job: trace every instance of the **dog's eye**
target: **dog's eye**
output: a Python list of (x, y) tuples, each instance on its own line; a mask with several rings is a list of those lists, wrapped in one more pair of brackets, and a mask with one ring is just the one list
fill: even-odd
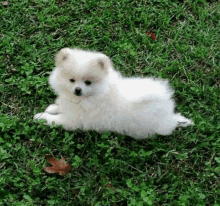
[(70, 79), (70, 82), (73, 83), (76, 81), (74, 79)]
[(91, 85), (92, 82), (88, 80), (86, 80), (85, 83), (87, 85)]

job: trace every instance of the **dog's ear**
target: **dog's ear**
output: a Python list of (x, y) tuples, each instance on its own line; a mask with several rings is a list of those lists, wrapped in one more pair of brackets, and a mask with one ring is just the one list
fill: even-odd
[(101, 55), (103, 56), (97, 58), (97, 62), (99, 67), (103, 70), (104, 70), (108, 71), (111, 66), (112, 68), (112, 64), (110, 58), (105, 55)]
[(64, 48), (60, 50), (56, 56), (55, 60), (56, 62), (56, 66), (59, 67), (63, 62), (68, 60), (71, 49), (69, 48)]

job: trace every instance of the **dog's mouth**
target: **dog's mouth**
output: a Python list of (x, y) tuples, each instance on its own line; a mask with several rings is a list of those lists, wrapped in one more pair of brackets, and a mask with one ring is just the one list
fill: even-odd
[(84, 95), (81, 93), (76, 93), (75, 91), (74, 95), (78, 96), (79, 97)]
[(74, 93), (75, 96), (79, 98), (83, 98), (81, 99), (86, 98), (87, 98), (93, 95), (90, 94), (86, 95), (80, 94), (76, 94)]

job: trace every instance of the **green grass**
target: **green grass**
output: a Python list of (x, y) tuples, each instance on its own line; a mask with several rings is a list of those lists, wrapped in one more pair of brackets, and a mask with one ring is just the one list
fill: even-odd
[[(59, 206), (68, 205), (128, 205), (132, 206), (151, 205), (199, 205), (220, 205), (220, 91), (220, 48), (219, 33), (220, 5), (215, 1), (196, 0), (176, 1), (167, 0), (155, 1), (141, 1), (117, 0), (99, 1), (93, 0), (73, 1), (38, 1), (26, 0), (20, 1), (10, 0), (7, 5), (0, 4), (0, 103), (0, 205), (20, 206), (37, 205), (55, 205)], [(55, 95), (48, 85), (48, 76), (54, 65), (54, 56), (62, 47), (76, 47), (100, 51), (111, 57), (116, 68), (126, 76), (151, 76), (169, 79), (171, 84), (175, 90), (175, 99), (177, 103), (177, 110), (195, 122), (195, 126), (182, 129), (178, 128), (171, 136), (158, 136), (152, 139), (141, 141), (115, 134), (100, 135), (94, 132), (68, 132), (59, 127), (50, 128), (34, 122), (33, 117), (35, 113), (43, 111), (47, 105), (54, 101)], [(71, 172), (64, 176), (44, 173), (43, 167), (47, 165), (45, 154), (52, 154), (59, 159), (65, 156), (72, 167)], [(154, 42), (145, 32), (154, 32), (158, 38)]]

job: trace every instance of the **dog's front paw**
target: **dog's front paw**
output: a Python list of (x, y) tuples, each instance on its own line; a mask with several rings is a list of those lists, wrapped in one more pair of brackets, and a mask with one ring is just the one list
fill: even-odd
[(45, 111), (47, 113), (55, 115), (59, 113), (59, 106), (55, 104), (50, 104), (52, 105), (49, 105)]
[(52, 125), (53, 121), (55, 124), (56, 125), (62, 125), (63, 123), (62, 119), (61, 121), (61, 116), (59, 115), (52, 115), (48, 113), (44, 113), (46, 112), (42, 113), (39, 113), (34, 116), (34, 119), (40, 120), (41, 119), (47, 120), (45, 121), (47, 122), (46, 125)]
[(34, 116), (34, 119), (39, 119), (37, 120), (43, 119), (47, 120), (46, 115), (46, 113), (42, 113), (44, 112), (40, 113), (39, 113)]
[(51, 125), (54, 120), (53, 119), (51, 116), (57, 116), (55, 115), (51, 115), (47, 113), (43, 112), (44, 113), (39, 113), (34, 116), (34, 119), (41, 120), (41, 119), (46, 120), (45, 126), (46, 125)]

